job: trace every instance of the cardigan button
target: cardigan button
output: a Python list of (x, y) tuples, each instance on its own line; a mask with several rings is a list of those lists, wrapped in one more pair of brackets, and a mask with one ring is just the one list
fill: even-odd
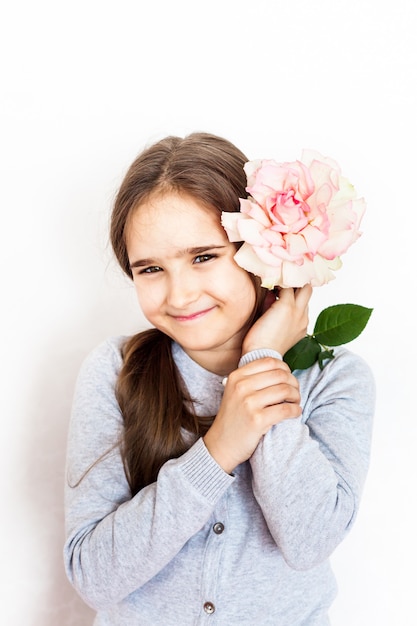
[(218, 522), (213, 525), (213, 529), (214, 533), (218, 534), (218, 535), (222, 534), (224, 530), (224, 525), (220, 522)]
[(215, 607), (213, 603), (209, 602), (205, 602), (203, 607), (205, 612), (208, 614), (213, 614), (215, 611)]

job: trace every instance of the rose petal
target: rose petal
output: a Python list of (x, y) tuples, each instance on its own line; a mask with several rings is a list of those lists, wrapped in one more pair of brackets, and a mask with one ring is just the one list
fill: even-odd
[(249, 200), (240, 199), (241, 212), (246, 215), (247, 215), (261, 223), (263, 226), (268, 227), (271, 225), (271, 222), (266, 211), (262, 207), (256, 203), (248, 199)]
[(254, 246), (263, 246), (267, 245), (267, 244), (263, 235), (264, 229), (263, 225), (250, 218), (238, 220), (237, 226), (239, 231), (240, 237), (239, 241), (244, 241)]
[(269, 266), (261, 261), (257, 255), (254, 252), (251, 246), (245, 243), (237, 252), (234, 259), (239, 266), (257, 276), (262, 277), (262, 286), (266, 287), (270, 289), (279, 284), (281, 273), (281, 265), (275, 266)]
[(346, 252), (349, 247), (359, 238), (361, 234), (353, 229), (349, 231), (341, 231), (333, 232), (330, 238), (321, 245), (318, 251), (321, 256), (327, 259), (332, 259)]
[(249, 161), (245, 163), (244, 168), (247, 178), (247, 185), (250, 186), (255, 183), (257, 170), (262, 166), (262, 160), (258, 159), (257, 160)]
[(324, 232), (323, 232), (318, 228), (311, 225), (307, 225), (300, 234), (304, 239), (306, 243), (307, 252), (315, 255), (320, 248), (328, 239), (328, 235)]
[(254, 252), (263, 264), (273, 267), (280, 267), (284, 259), (285, 260), (294, 260), (290, 257), (285, 249), (278, 246), (274, 248), (254, 247)]
[[(313, 286), (321, 286), (328, 283), (335, 278), (334, 274), (331, 270), (331, 264), (320, 256), (320, 255), (316, 255), (312, 262), (314, 269), (315, 277), (312, 279), (311, 284)], [(333, 268), (336, 269), (336, 267)]]
[(221, 223), (223, 227), (226, 231), (229, 241), (234, 242), (241, 241), (240, 234), (238, 228), (238, 223), (242, 218), (242, 214), (238, 212), (227, 212), (223, 211), (221, 214)]
[(314, 277), (314, 272), (310, 261), (306, 260), (302, 265), (296, 265), (290, 262), (283, 262), (281, 284), (278, 286), (287, 287), (291, 287), (298, 288), (310, 283)]

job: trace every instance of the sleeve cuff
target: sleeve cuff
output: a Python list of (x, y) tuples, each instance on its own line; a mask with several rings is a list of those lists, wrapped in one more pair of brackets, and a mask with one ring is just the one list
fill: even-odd
[(274, 350), (266, 348), (260, 348), (262, 349), (253, 350), (243, 355), (239, 361), (238, 366), (239, 368), (246, 364), (255, 360), (267, 357), (272, 357), (277, 359), (282, 360), (282, 355), (278, 352)]
[(226, 473), (217, 463), (210, 454), (207, 449), (201, 437), (184, 455), (181, 470), (191, 484), (206, 498), (212, 502), (216, 502), (228, 488), (234, 480), (234, 477)]

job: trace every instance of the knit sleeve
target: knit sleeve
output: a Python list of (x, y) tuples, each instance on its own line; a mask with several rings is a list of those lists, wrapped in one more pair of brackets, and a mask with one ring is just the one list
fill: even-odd
[(202, 439), (198, 439), (183, 456), (169, 461), (161, 469), (156, 482), (149, 485), (132, 498), (123, 468), (118, 444), (124, 423), (113, 391), (121, 359), (120, 352), (113, 343), (106, 342), (92, 353), (82, 366), (76, 386), (67, 444), (67, 482), (65, 492), (66, 541), (63, 553), (68, 578), (86, 602), (97, 611), (120, 601), (133, 591), (146, 583), (169, 563), (193, 535), (199, 531), (209, 518), (216, 504), (234, 480), (217, 465), (208, 452)]
[(275, 426), (263, 437), (251, 459), (254, 494), (261, 508), (270, 531), (289, 566), (295, 569), (308, 569), (327, 559), (349, 530), (356, 516), (369, 462), (375, 388), (372, 374), (363, 360), (344, 349), (340, 349), (335, 359), (329, 362), (321, 372), (318, 365), (302, 372), (295, 372), (299, 379), (302, 397), (303, 413), (301, 418), (286, 420)]
[(277, 359), (282, 360), (282, 355), (278, 352), (274, 350), (267, 348), (263, 348), (259, 349), (253, 350), (245, 354), (240, 358), (238, 366), (240, 367), (246, 364), (255, 360), (267, 357), (272, 357)]

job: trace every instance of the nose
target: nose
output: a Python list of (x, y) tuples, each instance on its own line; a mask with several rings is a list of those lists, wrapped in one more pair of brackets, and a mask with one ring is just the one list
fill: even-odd
[(179, 272), (170, 276), (167, 294), (167, 303), (172, 307), (178, 310), (183, 310), (198, 299), (200, 290), (198, 277), (191, 271), (189, 272)]

